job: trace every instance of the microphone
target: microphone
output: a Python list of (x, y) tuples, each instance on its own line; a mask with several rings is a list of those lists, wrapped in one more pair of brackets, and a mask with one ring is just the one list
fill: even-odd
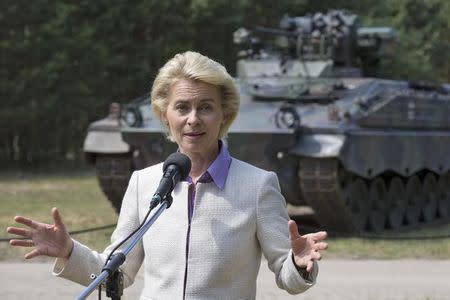
[(150, 203), (150, 209), (153, 209), (155, 207), (168, 196), (169, 196), (178, 182), (185, 179), (188, 175), (190, 171), (191, 167), (191, 162), (189, 158), (185, 155), (178, 152), (174, 152), (165, 161), (163, 165), (163, 176), (156, 191), (153, 196)]

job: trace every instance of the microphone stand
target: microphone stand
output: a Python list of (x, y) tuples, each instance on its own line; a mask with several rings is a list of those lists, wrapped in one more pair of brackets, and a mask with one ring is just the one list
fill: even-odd
[(163, 211), (171, 206), (173, 200), (171, 195), (167, 195), (162, 202), (159, 203), (155, 212), (147, 222), (134, 234), (129, 242), (122, 249), (112, 256), (108, 263), (104, 267), (101, 272), (96, 278), (94, 275), (94, 281), (91, 282), (79, 296), (77, 300), (85, 299), (101, 284), (107, 279), (107, 296), (112, 298), (113, 300), (120, 299), (123, 289), (122, 273), (118, 269), (126, 261), (126, 256), (143, 237), (151, 226), (162, 213)]

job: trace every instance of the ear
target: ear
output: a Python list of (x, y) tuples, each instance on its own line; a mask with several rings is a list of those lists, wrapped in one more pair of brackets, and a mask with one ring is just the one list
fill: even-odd
[(163, 115), (162, 113), (161, 118), (161, 122), (167, 127), (169, 127), (169, 123), (164, 113)]
[(222, 121), (221, 122), (221, 126), (223, 126), (227, 123), (229, 116), (228, 115), (224, 115)]

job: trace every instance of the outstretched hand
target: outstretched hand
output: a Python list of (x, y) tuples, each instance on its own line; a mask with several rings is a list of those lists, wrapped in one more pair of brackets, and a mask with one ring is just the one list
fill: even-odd
[(318, 251), (324, 250), (328, 247), (327, 243), (322, 241), (327, 238), (327, 233), (323, 231), (302, 235), (299, 234), (297, 224), (292, 220), (288, 221), (289, 234), (289, 238), (293, 254), (293, 258), (295, 263), (297, 267), (302, 268), (306, 268), (307, 273), (312, 271), (313, 265), (314, 260), (321, 260), (321, 253)]
[(65, 258), (69, 258), (73, 247), (73, 241), (68, 233), (57, 208), (52, 208), (52, 216), (54, 221), (53, 225), (38, 222), (28, 218), (20, 216), (17, 216), (13, 219), (18, 223), (23, 224), (29, 228), (8, 227), (7, 230), (8, 233), (17, 235), (26, 239), (13, 239), (9, 241), (12, 246), (29, 247), (33, 247), (35, 248), (26, 254), (25, 255), (25, 259), (30, 259), (41, 255), (53, 257)]

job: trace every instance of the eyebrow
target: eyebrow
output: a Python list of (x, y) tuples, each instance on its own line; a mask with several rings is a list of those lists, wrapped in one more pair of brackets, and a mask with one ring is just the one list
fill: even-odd
[[(214, 99), (212, 98), (203, 98), (205, 99), (200, 99), (199, 102), (202, 103), (207, 102), (211, 102), (215, 103)], [(174, 104), (181, 103), (189, 103), (190, 101), (191, 100), (182, 99), (178, 99), (177, 101), (176, 99)]]

